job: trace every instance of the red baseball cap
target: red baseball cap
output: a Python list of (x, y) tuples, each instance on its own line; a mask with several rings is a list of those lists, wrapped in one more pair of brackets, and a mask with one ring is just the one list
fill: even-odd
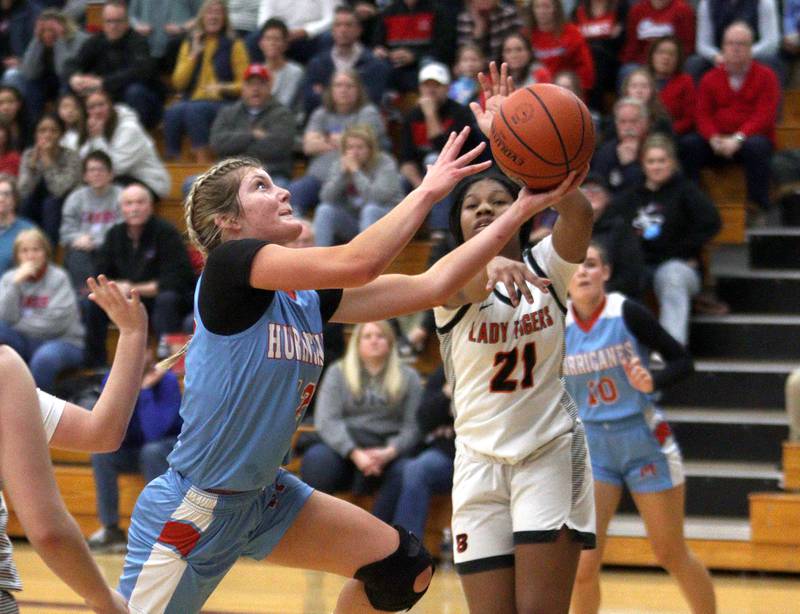
[(270, 80), (271, 76), (269, 71), (265, 65), (253, 63), (248, 66), (245, 70), (243, 79), (246, 80), (252, 77), (257, 77), (266, 80)]

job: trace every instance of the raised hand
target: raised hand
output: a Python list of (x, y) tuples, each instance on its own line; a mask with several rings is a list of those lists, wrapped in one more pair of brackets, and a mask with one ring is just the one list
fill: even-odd
[(477, 76), (482, 89), (485, 101), (485, 110), (481, 107), (479, 103), (475, 102), (470, 103), (470, 108), (475, 116), (478, 125), (485, 136), (489, 137), (493, 118), (499, 113), (502, 103), (515, 89), (513, 78), (508, 75), (508, 67), (506, 63), (502, 63), (499, 72), (494, 61), (489, 64), (489, 74), (488, 78), (482, 71)]
[(537, 277), (523, 262), (506, 258), (498, 255), (486, 267), (488, 278), (486, 289), (490, 291), (499, 283), (504, 284), (509, 299), (515, 308), (519, 302), (519, 292), (523, 295), (529, 304), (533, 304), (533, 297), (527, 282), (529, 282), (545, 294), (549, 292), (548, 287), (551, 283), (549, 279)]
[(452, 132), (434, 164), (428, 165), (426, 173), (418, 189), (424, 189), (432, 192), (437, 202), (446, 196), (460, 180), (488, 169), (491, 165), (491, 160), (474, 164), (470, 164), (485, 149), (486, 143), (482, 142), (471, 150), (459, 156), (460, 151), (470, 132), (470, 127), (465, 127), (458, 134)]
[(103, 274), (96, 279), (92, 278), (87, 278), (87, 285), (90, 291), (89, 298), (105, 311), (111, 321), (118, 327), (120, 334), (140, 332), (146, 336), (148, 317), (137, 290), (130, 290), (130, 298), (126, 297), (116, 282), (110, 281)]

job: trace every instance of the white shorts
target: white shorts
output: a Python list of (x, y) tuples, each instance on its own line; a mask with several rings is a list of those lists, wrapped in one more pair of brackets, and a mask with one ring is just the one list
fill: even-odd
[(562, 527), (569, 527), (574, 539), (590, 549), (595, 546), (595, 516), (592, 473), (582, 424), (578, 423), (573, 431), (560, 436), (517, 465), (503, 464), (458, 445), (454, 468), (452, 533), (456, 569), (460, 575), (514, 566), (514, 545), (555, 541)]

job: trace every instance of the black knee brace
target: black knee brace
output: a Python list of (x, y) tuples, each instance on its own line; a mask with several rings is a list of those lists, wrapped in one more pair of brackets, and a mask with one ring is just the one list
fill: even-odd
[(400, 542), (396, 551), (384, 559), (361, 567), (356, 573), (354, 577), (365, 584), (365, 591), (371, 605), (376, 609), (384, 611), (402, 611), (410, 608), (427, 592), (427, 587), (421, 592), (415, 592), (413, 586), (418, 575), (433, 563), (431, 556), (421, 543), (418, 538), (401, 527), (395, 526), (400, 536)]

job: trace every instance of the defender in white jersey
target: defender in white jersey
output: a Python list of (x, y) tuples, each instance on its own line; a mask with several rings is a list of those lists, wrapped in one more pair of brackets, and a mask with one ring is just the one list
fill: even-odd
[[(94, 612), (119, 613), (128, 612), (124, 599), (109, 588), (91, 556), (77, 525), (67, 512), (60, 498), (52, 472), (47, 446), (86, 451), (110, 451), (116, 449), (122, 441), (138, 395), (143, 366), (147, 331), (147, 315), (136, 294), (127, 300), (114, 284), (101, 277), (99, 283), (89, 279), (90, 297), (107, 312), (120, 331), (115, 359), (105, 388), (91, 412), (35, 389), (33, 380), (23, 361), (10, 347), (0, 345), (0, 372), (3, 376), (0, 386), (0, 469), (15, 509), (30, 542), (51, 569), (86, 601)], [(11, 614), (19, 611), (12, 592), (21, 590), (22, 586), (11, 556), (12, 548), (6, 532), (8, 514), (4, 501), (0, 495), (0, 614)]]
[[(530, 611), (567, 612), (580, 549), (594, 547), (594, 516), (591, 473), (583, 431), (577, 416), (577, 408), (565, 390), (560, 371), (564, 352), (564, 323), (567, 285), (584, 254), (593, 223), (589, 204), (580, 192), (574, 191), (553, 206), (561, 213), (552, 235), (523, 254), (520, 246), (529, 228), (510, 241), (494, 263), (443, 306), (434, 310), (448, 382), (452, 385), (455, 412), (456, 452), (453, 494), (454, 561), (463, 583), (471, 613)], [(506, 176), (486, 174), (466, 179), (456, 190), (449, 225), (458, 242), (469, 241), (514, 201), (519, 188)], [(542, 291), (530, 282), (538, 277), (551, 280), (550, 291)], [(499, 269), (506, 283), (490, 284)], [(515, 285), (526, 298), (509, 289)]]

